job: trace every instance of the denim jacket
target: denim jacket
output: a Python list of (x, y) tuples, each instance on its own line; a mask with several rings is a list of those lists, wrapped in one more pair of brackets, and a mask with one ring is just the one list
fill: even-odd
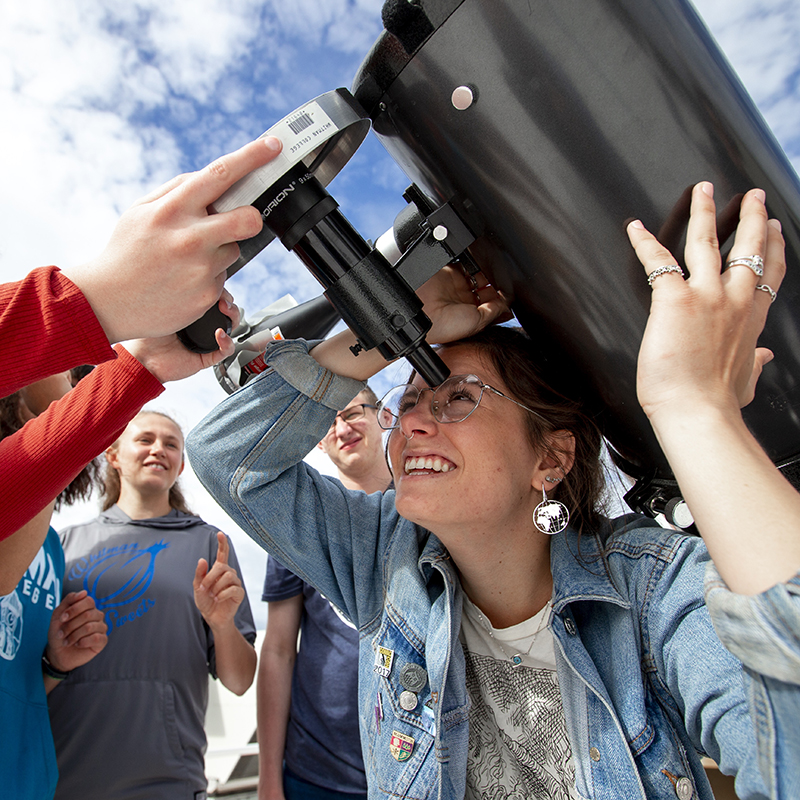
[[(335, 416), (363, 386), (322, 369), (308, 354), (305, 341), (285, 341), (267, 349), (269, 369), (219, 405), (188, 437), (187, 446), (195, 473), (232, 518), (260, 544), (349, 615), (359, 630), (360, 726), (370, 797), (445, 798), (459, 800), (465, 796), (469, 702), (465, 682), (465, 659), (458, 639), (463, 598), (455, 566), (436, 536), (397, 515), (393, 491), (369, 495), (345, 489), (337, 480), (321, 475), (300, 461), (326, 433)], [(557, 667), (580, 797), (602, 800), (713, 798), (698, 753), (714, 758), (725, 773), (735, 773), (740, 800), (765, 797), (800, 798), (798, 753), (769, 747), (773, 716), (763, 713), (757, 738), (747, 696), (752, 677), (716, 636), (703, 596), (703, 578), (710, 559), (701, 540), (661, 529), (642, 517), (631, 515), (609, 523), (606, 530), (580, 536), (570, 529), (552, 538), (551, 557), (554, 587), (552, 620)], [(400, 706), (404, 668), (413, 663), (426, 682), (412, 711)], [(765, 765), (774, 782), (768, 787), (759, 768)]]

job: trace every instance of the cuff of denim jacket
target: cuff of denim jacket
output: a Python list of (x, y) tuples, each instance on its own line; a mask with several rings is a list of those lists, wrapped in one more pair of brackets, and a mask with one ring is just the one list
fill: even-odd
[(322, 367), (309, 353), (321, 340), (307, 341), (303, 339), (272, 341), (266, 347), (264, 359), (268, 366), (296, 390), (318, 403), (337, 411), (343, 409), (366, 386), (364, 382), (338, 375)]
[(713, 564), (708, 563), (705, 577), (705, 598), (714, 627), (723, 645), (747, 667), (763, 675), (788, 683), (800, 683), (800, 572), (789, 581), (777, 585), (758, 595), (750, 596), (736, 594), (729, 589)]

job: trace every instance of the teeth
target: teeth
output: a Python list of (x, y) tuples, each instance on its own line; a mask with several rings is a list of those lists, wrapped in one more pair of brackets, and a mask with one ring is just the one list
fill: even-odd
[(450, 471), (452, 467), (450, 463), (438, 457), (418, 457), (420, 458), (411, 457), (406, 460), (404, 470), (407, 473), (417, 470), (432, 470), (436, 472), (441, 472), (445, 473)]

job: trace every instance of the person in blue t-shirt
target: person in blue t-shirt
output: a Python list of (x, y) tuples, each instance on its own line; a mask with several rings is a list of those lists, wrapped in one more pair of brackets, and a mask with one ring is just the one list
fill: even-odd
[[(259, 800), (297, 800), (301, 798), (366, 798), (367, 788), (358, 727), (357, 688), (358, 658), (358, 634), (352, 623), (320, 593), (270, 556), (268, 562), (262, 600), (269, 602), (266, 635), (262, 646), (258, 675)], [(367, 386), (338, 416), (319, 446), (337, 467), (340, 481), (348, 488), (368, 493), (385, 490), (392, 480), (383, 453), (381, 429), (377, 422), (375, 393)]]
[[(65, 564), (63, 551), (58, 536), (49, 523), (56, 499), (24, 527), (47, 530), (43, 543), (14, 590), (0, 597), (0, 713), (3, 723), (0, 733), (0, 782), (5, 796), (21, 800), (42, 800), (52, 798), (57, 780), (56, 759), (47, 706), (47, 695), (74, 669), (88, 662), (106, 646), (106, 625), (92, 598), (85, 591), (69, 593), (62, 599), (61, 590)], [(13, 433), (72, 388), (70, 372), (53, 375), (0, 400), (0, 439)], [(85, 496), (90, 489), (90, 476), (84, 470), (58, 499), (67, 502)]]

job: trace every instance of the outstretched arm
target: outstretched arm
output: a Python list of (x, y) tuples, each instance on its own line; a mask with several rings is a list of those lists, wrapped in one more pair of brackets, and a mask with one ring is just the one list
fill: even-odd
[(239, 178), (276, 157), (282, 144), (272, 137), (258, 140), (192, 174), (179, 176), (144, 198), (123, 214), (103, 254), (85, 264), (60, 271), (55, 267), (39, 267), (19, 282), (0, 284), (0, 397), (49, 375), (84, 364), (99, 364), (115, 357), (108, 343), (143, 337), (159, 337), (180, 330), (199, 317), (219, 299), (227, 268), (239, 255), (238, 242), (260, 232), (261, 220), (257, 210), (248, 206), (220, 214), (209, 214), (206, 208)]
[[(654, 279), (651, 310), (639, 356), (637, 383), (639, 399), (666, 455), (719, 573), (733, 592), (754, 595), (791, 578), (800, 571), (800, 495), (783, 477), (746, 427), (739, 410), (753, 398), (757, 377), (773, 354), (756, 346), (771, 304), (770, 292), (756, 287), (767, 286), (777, 293), (785, 271), (784, 245), (778, 220), (768, 220), (762, 190), (752, 190), (744, 196), (731, 259), (759, 255), (764, 259), (764, 273), (759, 278), (748, 266), (722, 267), (716, 233), (713, 186), (701, 182), (693, 191), (691, 217), (687, 234), (686, 263), (691, 275), (685, 280), (672, 271)], [(674, 263), (674, 257), (637, 221), (628, 226), (628, 235), (648, 275), (661, 266)]]

